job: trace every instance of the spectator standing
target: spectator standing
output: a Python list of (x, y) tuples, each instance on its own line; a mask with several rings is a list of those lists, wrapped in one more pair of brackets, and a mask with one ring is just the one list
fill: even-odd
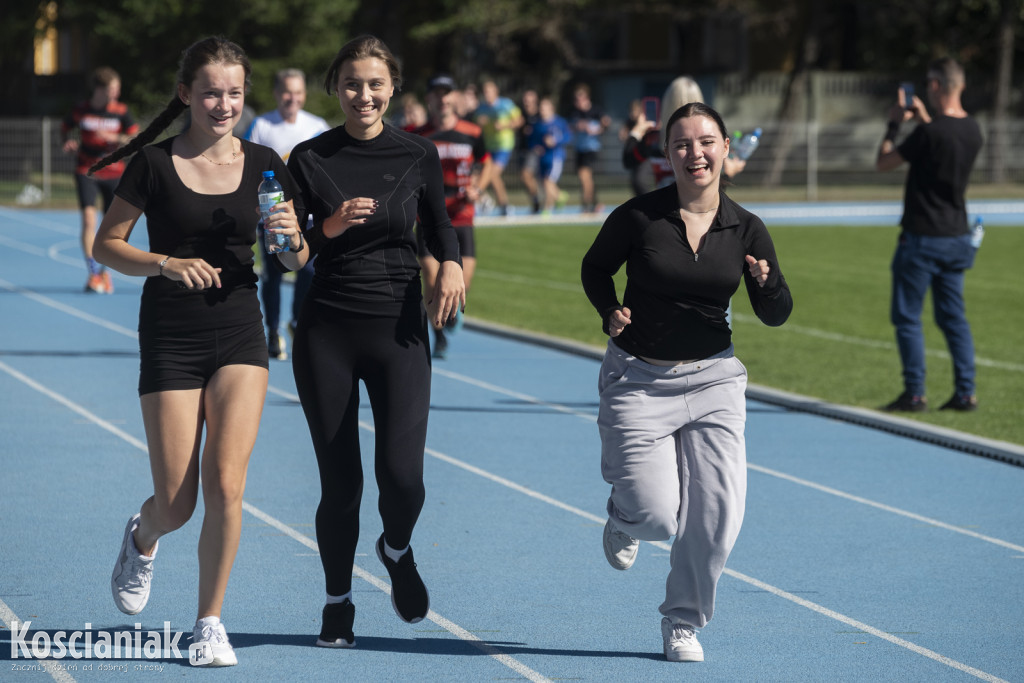
[[(960, 99), (966, 83), (962, 66), (949, 57), (931, 62), (926, 73), (927, 100), (937, 114), (932, 118), (922, 100), (915, 96), (907, 103), (901, 89), (899, 103), (890, 110), (887, 133), (879, 149), (876, 166), (879, 171), (891, 170), (908, 161), (910, 167), (906, 177), (901, 232), (891, 267), (892, 276), (891, 319), (894, 326), (902, 367), (904, 391), (884, 408), (889, 411), (918, 412), (928, 409), (925, 388), (925, 346), (921, 317), (926, 291), (932, 289), (935, 320), (943, 333), (953, 361), (954, 394), (941, 408), (969, 412), (977, 408), (973, 338), (966, 314), (963, 294), (965, 271), (973, 265), (975, 254), (967, 218), (965, 194), (972, 168), (983, 143), (979, 124), (964, 110)], [(901, 122), (916, 120), (919, 124), (899, 146), (895, 142)]]

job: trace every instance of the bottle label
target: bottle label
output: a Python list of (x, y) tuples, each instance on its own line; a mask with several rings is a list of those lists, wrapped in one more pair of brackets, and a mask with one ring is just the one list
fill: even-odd
[(260, 193), (258, 197), (261, 213), (265, 216), (269, 215), (271, 207), (284, 201), (284, 194), (282, 190), (274, 193)]

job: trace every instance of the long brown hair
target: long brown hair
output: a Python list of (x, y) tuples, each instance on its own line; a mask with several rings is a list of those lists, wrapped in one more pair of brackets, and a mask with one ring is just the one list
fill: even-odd
[[(179, 64), (177, 83), (189, 86), (194, 80), (199, 69), (211, 64), (238, 65), (243, 67), (245, 75), (245, 91), (248, 92), (251, 84), (251, 65), (243, 49), (235, 43), (221, 36), (211, 36), (203, 39), (193, 44), (183, 51)], [(150, 143), (162, 132), (186, 109), (187, 105), (176, 94), (147, 128), (126, 144), (92, 166), (89, 170), (90, 174), (135, 152), (143, 146)]]
[(351, 40), (340, 49), (327, 71), (324, 82), (324, 87), (328, 94), (333, 95), (336, 89), (339, 71), (345, 62), (373, 58), (380, 59), (387, 66), (395, 91), (399, 92), (402, 80), (400, 63), (384, 42), (372, 35), (364, 34)]

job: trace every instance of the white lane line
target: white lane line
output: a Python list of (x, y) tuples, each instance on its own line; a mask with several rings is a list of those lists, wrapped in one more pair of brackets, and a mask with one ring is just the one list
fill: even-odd
[(85, 312), (44, 295), (39, 294), (33, 291), (19, 286), (0, 278), (0, 289), (19, 294), (31, 300), (64, 313), (130, 338), (137, 339), (138, 335), (136, 330), (132, 330)]
[(143, 442), (117, 427), (108, 421), (101, 418), (75, 402), (39, 383), (3, 362), (0, 360), (0, 370), (40, 393), (44, 395), (91, 422), (144, 452), (148, 453), (147, 445)]
[[(970, 674), (987, 681), (998, 682), (1002, 682), (1003, 680), (969, 666), (943, 656), (930, 650), (915, 645), (907, 641), (891, 636), (883, 631), (874, 628), (828, 609), (828, 608), (821, 606), (788, 593), (778, 588), (776, 588), (740, 573), (727, 568), (724, 572), (728, 575), (756, 586), (765, 590), (769, 590), (772, 594), (813, 610), (824, 615), (838, 620), (849, 625), (852, 625), (873, 635), (877, 635), (893, 643), (934, 660)], [(470, 378), (466, 378), (470, 383), (485, 389), (496, 390), (504, 394), (539, 405), (547, 406), (564, 413), (571, 414), (592, 421), (597, 419), (592, 415), (584, 413), (556, 404), (549, 403), (528, 395), (500, 388), (495, 385)], [(487, 478), (498, 483), (508, 482), (516, 490), (539, 500), (555, 505), (560, 508), (578, 515), (586, 519), (600, 523), (603, 519), (574, 507), (563, 503), (540, 493), (514, 483), (497, 476), (488, 474)], [(900, 514), (933, 524), (937, 526), (978, 538), (983, 540), (998, 541), (998, 539), (994, 539), (972, 532), (924, 517), (916, 515), (905, 511), (901, 511), (897, 508), (891, 508), (891, 511), (899, 511)], [(432, 450), (428, 448), (428, 453), (433, 457), (444, 456), (438, 459), (440, 459), (463, 468), (467, 470), (478, 474), (485, 471), (463, 462)], [(876, 507), (883, 509), (889, 509), (889, 506), (859, 498), (848, 494), (843, 494), (843, 497), (860, 502), (869, 503)], [(270, 386), (269, 391), (293, 401), (298, 401), (298, 396)], [(439, 621), (434, 622), (455, 635), (461, 638), (456, 632), (450, 629), (443, 623), (448, 621), (438, 615)], [(479, 646), (488, 648), (494, 651), (493, 647), (484, 643), (470, 633), (466, 632), (469, 637), (476, 640), (470, 640), (467, 642), (479, 642)], [(538, 677), (530, 680), (548, 680), (519, 663), (509, 656), (508, 658), (517, 664)], [(462, 377), (456, 373), (451, 373), (444, 371), (440, 373), (455, 379), (459, 379)], [(92, 414), (82, 408), (81, 411), (75, 410), (89, 419), (93, 418)], [(800, 480), (787, 475), (782, 478), (802, 484), (804, 480)], [(669, 545), (662, 543), (653, 543), (658, 547), (665, 549), (670, 549)], [(827, 492), (832, 492), (826, 487), (822, 487), (817, 484), (812, 487)], [(372, 426), (364, 422), (360, 422), (361, 427), (372, 430)], [(760, 468), (759, 471), (776, 476), (773, 471)], [(0, 369), (6, 370), (13, 370), (0, 361)], [(59, 401), (67, 406), (76, 405), (69, 401), (66, 404), (67, 398)], [(507, 657), (495, 650), (495, 654), (491, 654), (492, 657)], [(108, 423), (107, 423), (114, 433), (122, 432)], [(59, 396), (58, 395), (46, 389), (47, 395)], [(257, 510), (258, 509), (246, 503), (247, 509)], [(141, 443), (126, 434), (136, 443), (132, 445)], [(141, 450), (146, 451), (146, 447), (142, 443)], [(360, 569), (357, 573), (361, 576), (364, 571)], [(998, 542), (1002, 545), (1006, 545), (1006, 542)], [(22, 377), (21, 373), (16, 373)], [(354, 572), (357, 568), (358, 567), (354, 567)], [(6, 282), (1, 280), (0, 283)], [(456, 628), (460, 628), (453, 624)]]
[(480, 380), (439, 368), (435, 365), (433, 373), (490, 391), (508, 396), (535, 405), (547, 407), (555, 411), (575, 416), (590, 421), (596, 422), (597, 418), (592, 414), (576, 410), (560, 404), (544, 401), (535, 397), (508, 389)]
[[(548, 681), (548, 678), (534, 671), (517, 660), (485, 642), (478, 637), (432, 610), (428, 614), (427, 618), (460, 639), (468, 642), (523, 677), (536, 682)], [(0, 362), (0, 369), (13, 377), (101, 427), (113, 433), (144, 453), (148, 453), (147, 445), (111, 425), (76, 403)], [(286, 534), (309, 548), (318, 552), (318, 546), (315, 541), (292, 529), (287, 525), (243, 500), (243, 509), (261, 520)], [(389, 595), (391, 591), (390, 586), (357, 565), (353, 565), (353, 573)], [(299, 398), (292, 394), (275, 389), (274, 393), (295, 401)]]
[[(469, 643), (497, 661), (530, 681), (542, 682), (551, 680), (529, 668), (514, 658), (500, 651), (470, 632), (434, 611), (430, 609), (426, 618), (460, 639)], [(310, 549), (319, 553), (318, 544), (313, 540), (248, 503), (243, 501), (243, 508), (249, 513)], [(352, 573), (390, 596), (391, 586), (374, 575), (355, 564)]]
[[(765, 591), (773, 595), (887, 641), (893, 644), (990, 683), (1009, 683), (1003, 679), (888, 633), (882, 630), (776, 587), (737, 571), (727, 568), (723, 571), (729, 576)], [(592, 522), (603, 524), (606, 518), (590, 513), (470, 464), (427, 447), (426, 453), (435, 458), (535, 499), (571, 513)], [(657, 541), (648, 543), (666, 551), (671, 551), (671, 544)], [(280, 390), (273, 390), (278, 395), (298, 402), (298, 397)], [(361, 427), (373, 433), (374, 427), (360, 420)], [(910, 515), (919, 520), (928, 521), (925, 517)], [(963, 531), (954, 527), (948, 527), (952, 530)]]
[(1015, 544), (1004, 540), (985, 535), (957, 526), (865, 498), (764, 467), (748, 463), (748, 468), (769, 475), (807, 487), (821, 492), (912, 519), (923, 523), (967, 536), (1016, 551), (1024, 552), (1024, 546)]
[[(45, 659), (33, 659), (24, 661), (33, 665), (39, 665), (56, 681), (60, 683), (75, 683), (75, 679), (65, 669), (61, 660)], [(14, 622), (24, 623), (2, 599), (0, 599), (0, 618), (10, 631)], [(15, 646), (12, 639), (11, 646), (13, 652)]]
[(14, 222), (23, 224), (13, 226), (17, 231), (26, 225), (50, 230), (65, 235), (80, 235), (80, 228), (70, 226), (65, 223), (39, 217), (37, 210), (16, 210), (5, 207), (0, 207), (0, 217), (6, 219), (1, 225), (8, 227)]
[[(925, 516), (819, 484), (758, 465), (748, 461), (747, 465), (749, 469), (857, 503), (869, 506), (922, 522), (940, 528), (1014, 550), (1024, 551), (1024, 546), (981, 534)], [(544, 406), (594, 422), (598, 419), (595, 415), (574, 410), (564, 406), (550, 403), (529, 395), (507, 389), (456, 373), (434, 367), (434, 373), (475, 386), (540, 406)]]

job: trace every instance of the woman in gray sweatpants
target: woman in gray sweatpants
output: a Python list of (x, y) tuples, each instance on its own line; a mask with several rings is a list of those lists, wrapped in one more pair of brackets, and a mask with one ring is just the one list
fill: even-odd
[[(722, 117), (707, 105), (692, 102), (676, 110), (666, 123), (665, 150), (675, 173), (675, 184), (627, 201), (610, 214), (583, 261), (581, 277), (586, 294), (599, 313), (610, 337), (599, 380), (600, 408), (598, 423), (602, 444), (602, 474), (611, 487), (603, 541), (606, 558), (615, 569), (627, 570), (635, 562), (640, 540), (663, 540), (674, 536), (661, 623), (665, 656), (672, 661), (703, 661), (704, 652), (695, 635), (713, 616), (717, 583), (742, 525), (746, 495), (745, 408), (746, 369), (734, 355), (726, 312), (731, 297), (743, 282), (756, 315), (767, 325), (782, 325), (792, 311), (792, 298), (778, 265), (773, 244), (763, 222), (728, 198), (720, 187), (722, 165), (730, 147)], [(618, 301), (613, 276), (625, 263), (628, 278), (622, 304)]]

